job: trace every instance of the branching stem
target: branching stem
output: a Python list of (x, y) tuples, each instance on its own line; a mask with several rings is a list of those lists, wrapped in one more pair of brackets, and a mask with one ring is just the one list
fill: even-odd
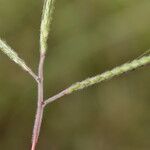
[(31, 150), (35, 150), (38, 140), (41, 126), (43, 115), (44, 108), (43, 105), (44, 102), (43, 99), (44, 101), (43, 96), (43, 69), (45, 57), (45, 53), (44, 53), (40, 55), (40, 59), (38, 73), (39, 80), (38, 83), (38, 99), (37, 106), (37, 110), (35, 118), (34, 128), (33, 129), (32, 144)]

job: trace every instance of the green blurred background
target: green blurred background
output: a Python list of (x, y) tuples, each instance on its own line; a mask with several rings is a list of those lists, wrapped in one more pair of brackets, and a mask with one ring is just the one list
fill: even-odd
[[(61, 0), (57, 0), (53, 23), (49, 41), (49, 47), (45, 67), (45, 99), (53, 95), (73, 83), (98, 74), (137, 57), (150, 47), (150, 0)], [(150, 68), (147, 66), (114, 79), (101, 84), (97, 85), (63, 98), (56, 102), (48, 106), (45, 112), (41, 133), (38, 146), (38, 150), (150, 150), (150, 100)], [(36, 107), (37, 91), (36, 84), (28, 74), (23, 72), (18, 66), (10, 61), (4, 54), (0, 53), (0, 150), (29, 150), (35, 111)], [(39, 29), (43, 0), (0, 0), (0, 37), (6, 40), (33, 69), (37, 71), (38, 60), (39, 56)]]

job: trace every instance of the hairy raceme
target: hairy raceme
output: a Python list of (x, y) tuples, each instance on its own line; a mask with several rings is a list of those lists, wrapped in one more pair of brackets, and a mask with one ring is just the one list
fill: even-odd
[(45, 53), (47, 49), (47, 42), (50, 30), (50, 26), (52, 21), (52, 16), (54, 9), (54, 1), (56, 0), (45, 0), (43, 8), (43, 12), (41, 20), (41, 25), (40, 40), (40, 49), (41, 53)]
[(28, 72), (31, 76), (33, 76), (34, 79), (37, 80), (37, 78), (35, 74), (33, 72), (26, 64), (23, 59), (21, 59), (18, 55), (6, 42), (1, 39), (0, 40), (0, 50), (4, 53), (13, 61), (17, 64), (24, 70)]
[[(144, 56), (140, 58), (138, 58), (128, 63), (126, 63), (120, 66), (118, 66), (101, 74), (97, 75), (93, 77), (88, 78), (80, 82), (78, 82), (74, 84), (68, 88), (64, 90), (58, 94), (57, 94), (52, 97), (51, 97), (44, 102), (44, 106), (45, 106), (50, 103), (66, 95), (68, 95), (76, 91), (81, 90), (88, 87), (110, 79), (114, 77), (118, 76), (122, 74), (133, 70), (139, 67), (146, 65), (150, 63), (150, 55), (146, 55), (148, 56)], [(146, 53), (148, 53), (147, 51)]]
[(80, 90), (84, 88), (88, 87), (94, 84), (100, 83), (101, 82), (112, 78), (116, 76), (118, 76), (122, 74), (135, 69), (142, 66), (150, 63), (150, 55), (147, 56), (143, 56), (142, 58), (133, 60), (132, 62), (123, 64), (123, 65), (116, 67), (113, 69), (109, 71), (107, 71), (99, 75), (92, 77), (80, 82), (77, 82), (77, 83), (73, 85), (68, 89), (71, 94), (74, 91)]

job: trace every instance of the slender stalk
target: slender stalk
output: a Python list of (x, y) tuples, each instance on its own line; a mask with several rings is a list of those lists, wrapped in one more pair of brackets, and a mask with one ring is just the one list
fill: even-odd
[(47, 42), (50, 29), (50, 27), (52, 20), (52, 15), (54, 8), (54, 0), (45, 0), (44, 3), (42, 15), (41, 21), (40, 34), (40, 58), (38, 74), (39, 79), (38, 84), (38, 95), (37, 110), (35, 120), (33, 131), (32, 144), (31, 150), (35, 150), (38, 140), (41, 126), (43, 115), (44, 107), (43, 107), (44, 102), (43, 97), (43, 68), (44, 64), (45, 56), (47, 49)]
[(33, 131), (32, 144), (31, 150), (35, 150), (38, 140), (41, 126), (43, 115), (44, 108), (43, 89), (43, 68), (44, 64), (45, 56), (47, 49), (47, 42), (50, 29), (50, 27), (52, 20), (52, 16), (54, 8), (54, 0), (45, 0), (44, 3), (42, 15), (41, 21), (40, 34), (40, 58), (38, 74), (39, 79), (38, 84), (38, 95), (37, 110), (35, 120)]
[(39, 78), (38, 87), (38, 99), (37, 106), (37, 110), (35, 118), (34, 128), (33, 129), (32, 144), (31, 150), (35, 150), (38, 140), (41, 126), (43, 115), (44, 108), (43, 105), (43, 101), (44, 103), (43, 98), (43, 69), (45, 57), (45, 54), (44, 53), (40, 55), (40, 59), (38, 73)]
[(150, 64), (150, 55), (146, 56), (141, 57), (143, 58), (137, 59), (136, 59), (128, 63), (126, 63), (120, 66), (116, 67), (111, 70), (105, 72), (101, 74), (87, 79), (80, 82), (78, 82), (74, 84), (68, 88), (59, 93), (52, 97), (51, 97), (45, 101), (44, 102), (44, 106), (45, 106), (50, 103), (57, 100), (62, 97), (66, 95), (70, 94), (74, 92), (88, 87), (101, 82), (104, 81), (105, 81), (114, 77), (118, 76), (122, 74), (133, 70), (145, 65)]
[(37, 83), (39, 82), (39, 79), (37, 75), (28, 67), (26, 68), (29, 68), (25, 71), (30, 74)]

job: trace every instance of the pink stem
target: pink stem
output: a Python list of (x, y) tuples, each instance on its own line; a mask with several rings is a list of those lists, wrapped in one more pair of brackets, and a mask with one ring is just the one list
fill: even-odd
[(43, 67), (45, 58), (45, 54), (41, 54), (40, 57), (39, 67), (38, 74), (39, 79), (38, 80), (38, 96), (37, 109), (36, 113), (34, 126), (33, 131), (32, 141), (32, 145), (31, 150), (35, 150), (36, 148), (36, 147), (38, 140), (41, 126), (43, 115), (44, 107), (43, 102), (44, 104), (43, 93)]

